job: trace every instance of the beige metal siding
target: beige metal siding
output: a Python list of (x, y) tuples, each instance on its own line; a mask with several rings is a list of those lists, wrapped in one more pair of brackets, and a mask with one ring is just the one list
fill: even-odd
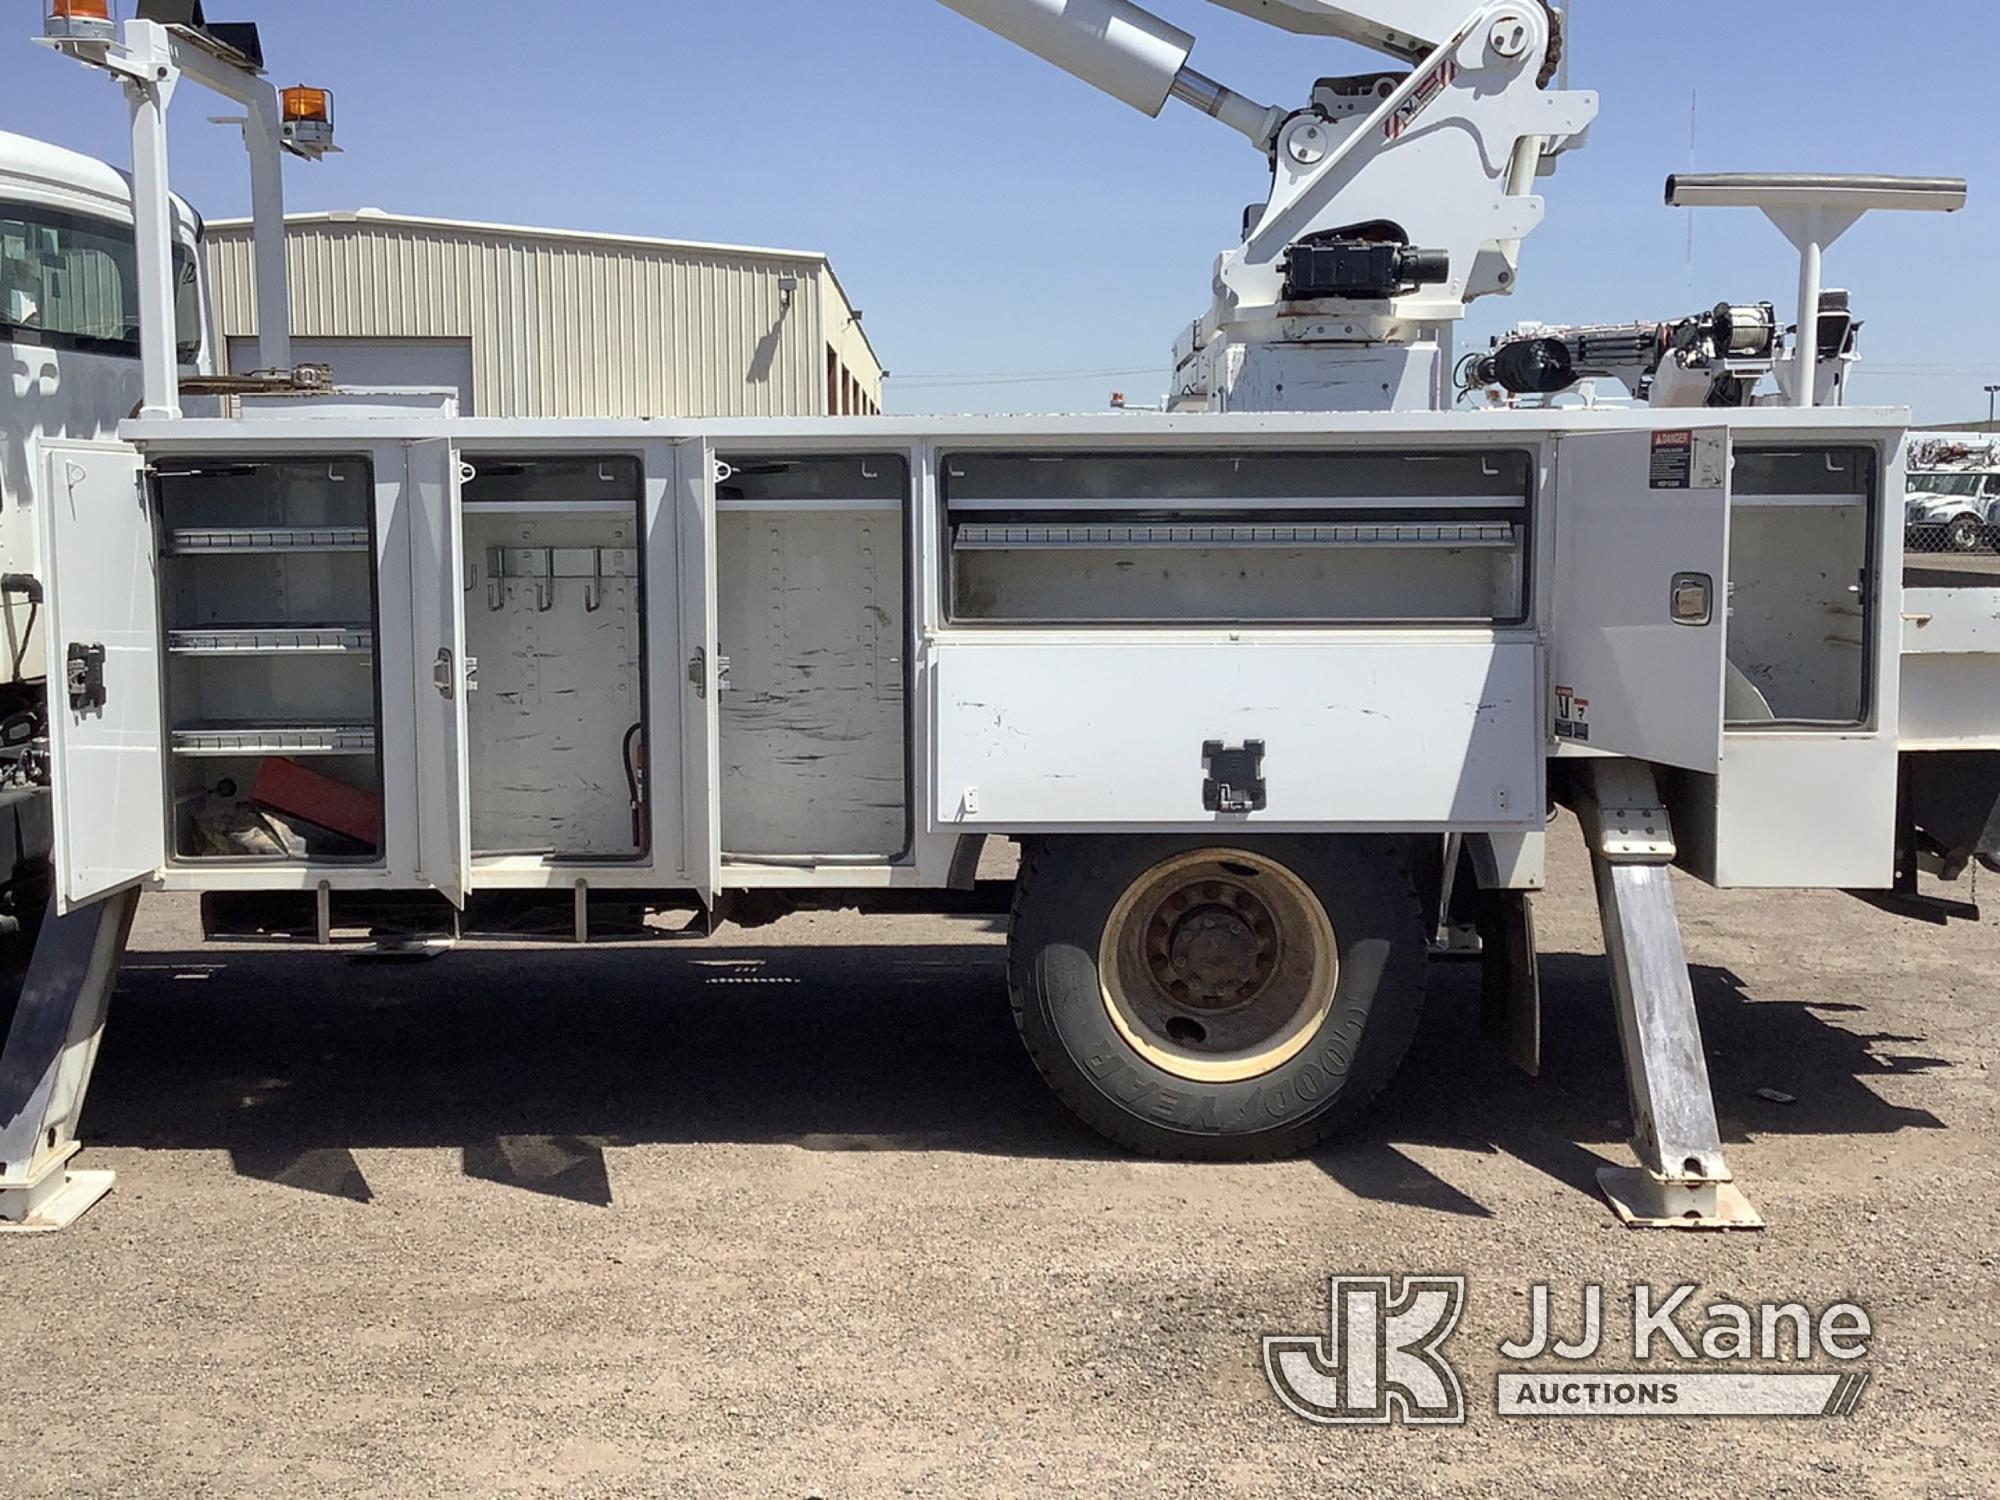
[[(289, 226), (287, 250), (294, 333), (304, 337), (467, 338), (473, 345), (476, 407), (482, 416), (563, 417), (814, 415), (825, 409), (825, 360), (832, 307), (846, 323), (846, 304), (823, 260), (535, 231), (435, 224), (364, 215), (304, 219)], [(251, 245), (247, 226), (211, 225), (209, 242), (219, 321), (229, 337), (256, 333)], [(855, 371), (879, 402), (880, 373), (872, 354), (856, 355)], [(787, 276), (798, 284), (787, 310), (778, 283)]]
[[(828, 362), (822, 373), (822, 383), (828, 388), (821, 403), (828, 414), (870, 415), (879, 413), (882, 393), (882, 372), (862, 328), (860, 318), (849, 305), (836, 282), (831, 276), (824, 278), (820, 290), (821, 318), (825, 333)], [(845, 400), (839, 395), (842, 384), (848, 388)]]

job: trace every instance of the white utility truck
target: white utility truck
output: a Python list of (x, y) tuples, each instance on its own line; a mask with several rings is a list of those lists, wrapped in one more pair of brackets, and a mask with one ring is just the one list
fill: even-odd
[(2000, 433), (1912, 433), (1907, 446), (1906, 535), (1912, 550), (1968, 554), (2000, 550)]
[[(1026, 1044), (1058, 1093), (1093, 1127), (1139, 1151), (1220, 1158), (1302, 1151), (1350, 1122), (1391, 1078), (1415, 1029), (1432, 943), (1461, 922), (1482, 937), (1491, 1013), (1517, 1060), (1535, 1066), (1540, 1023), (1531, 913), (1552, 806), (1576, 809), (1593, 853), (1642, 1166), (1604, 1181), (1628, 1223), (1754, 1225), (1724, 1162), (1667, 871), (1674, 863), (1718, 885), (1847, 887), (1914, 904), (1918, 854), (1965, 857), (1995, 837), (1921, 825), (1909, 759), (1908, 630), (1972, 699), (1924, 701), (1938, 761), (2000, 748), (1994, 607), (1909, 610), (1901, 573), (1904, 413), (1819, 404), (1818, 251), (1867, 208), (1957, 208), (1963, 183), (1730, 177), (1681, 184), (1685, 201), (1764, 205), (1807, 246), (1795, 357), (1772, 351), (1784, 402), (1726, 408), (1451, 412), (1451, 333), (1471, 297), (1506, 292), (1542, 208), (1532, 181), (1587, 129), (1596, 100), (1558, 88), (1561, 12), (1539, 0), (1218, 0), (1283, 28), (1362, 40), (1401, 70), (1320, 83), (1298, 110), (1257, 107), (1188, 68), (1192, 38), (1122, 0), (948, 0), (949, 4), (1145, 110), (1179, 97), (1240, 130), (1273, 164), (1273, 196), (1218, 268), (1216, 304), (1182, 342), (1182, 413), (1070, 419), (515, 422), (337, 392), (242, 398), (224, 418), (185, 417), (166, 335), (166, 98), (189, 78), (259, 98), (254, 61), (194, 13), (55, 45), (120, 78), (132, 103), (145, 344), (143, 409), (111, 442), (41, 441), (51, 645), (68, 667), (51, 716), (58, 888), (0, 1070), (0, 1212), (20, 1224), (66, 1223), (109, 1184), (69, 1165), (90, 1058), (140, 891), (200, 892), (211, 930), (373, 942), (481, 931), (487, 916), (558, 904), (575, 942), (620, 937), (660, 910), (749, 922), (816, 905), (937, 910), (978, 901), (981, 845), (1020, 842), (1009, 939), (1014, 1006)], [(263, 260), (262, 336), (283, 332), (282, 253)], [(2000, 777), (1952, 779), (1991, 811)]]

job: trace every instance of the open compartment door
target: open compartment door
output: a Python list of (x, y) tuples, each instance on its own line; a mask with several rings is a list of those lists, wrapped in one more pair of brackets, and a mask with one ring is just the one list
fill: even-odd
[(465, 585), (459, 459), (448, 440), (424, 440), (407, 445), (405, 503), (410, 525), (416, 697), (417, 828), (418, 878), (463, 909), (468, 896), (470, 869), (470, 784), (466, 696), (475, 678), (465, 650)]
[(1724, 716), (1731, 455), (1728, 428), (1712, 425), (1671, 431), (1627, 431), (1565, 435), (1558, 445), (1552, 671), (1556, 734), (1562, 739), (1598, 751), (1712, 774), (1720, 765)]
[(153, 877), (165, 865), (167, 817), (163, 739), (157, 552), (138, 453), (122, 444), (80, 443), (44, 444), (42, 561), (45, 595), (56, 896), (62, 914)]
[(684, 870), (702, 900), (712, 911), (720, 881), (720, 695), (728, 686), (728, 664), (719, 647), (717, 593), (716, 457), (705, 442), (690, 441), (676, 446), (674, 499), (677, 527), (683, 677), (681, 698)]

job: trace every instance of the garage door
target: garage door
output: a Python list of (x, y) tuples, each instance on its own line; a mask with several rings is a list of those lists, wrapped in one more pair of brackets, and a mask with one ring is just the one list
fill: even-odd
[[(446, 388), (458, 391), (461, 416), (475, 416), (473, 362), (470, 339), (293, 338), (293, 362), (330, 364), (341, 386)], [(229, 341), (230, 370), (242, 372), (257, 368), (257, 342), (252, 337), (232, 337)]]

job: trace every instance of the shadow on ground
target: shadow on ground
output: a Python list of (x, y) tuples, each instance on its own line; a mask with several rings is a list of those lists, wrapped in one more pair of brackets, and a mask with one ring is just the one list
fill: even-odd
[[(1069, 1118), (1042, 1085), (1014, 1036), (998, 947), (605, 948), (552, 960), (505, 949), (463, 949), (431, 965), (387, 966), (259, 949), (136, 954), (122, 977), (84, 1126), (86, 1141), (114, 1147), (225, 1150), (246, 1176), (365, 1202), (371, 1197), (356, 1148), (455, 1148), (468, 1176), (591, 1204), (611, 1202), (605, 1147), (682, 1142), (781, 1143), (816, 1151), (933, 1150), (1088, 1159), (1116, 1154)], [(1355, 1194), (1453, 1214), (1486, 1215), (1488, 1208), (1419, 1165), (1400, 1148), (1433, 1145), (1515, 1156), (1586, 1195), (1604, 1158), (1578, 1143), (1622, 1141), (1628, 1129), (1623, 1078), (1602, 958), (1559, 954), (1544, 957), (1547, 1044), (1543, 1077), (1527, 1080), (1478, 1041), (1476, 967), (1436, 967), (1425, 1021), (1404, 1072), (1352, 1141), (1317, 1158), (1325, 1171)], [(1756, 1133), (1855, 1135), (1940, 1126), (1934, 1115), (1884, 1103), (1867, 1080), (1942, 1065), (1917, 1051), (1919, 1040), (1848, 1029), (1849, 1005), (1753, 1001), (1728, 970), (1696, 968), (1695, 981), (1726, 1138)], [(1789, 1107), (1756, 1099), (1760, 1086), (1797, 1096)]]

